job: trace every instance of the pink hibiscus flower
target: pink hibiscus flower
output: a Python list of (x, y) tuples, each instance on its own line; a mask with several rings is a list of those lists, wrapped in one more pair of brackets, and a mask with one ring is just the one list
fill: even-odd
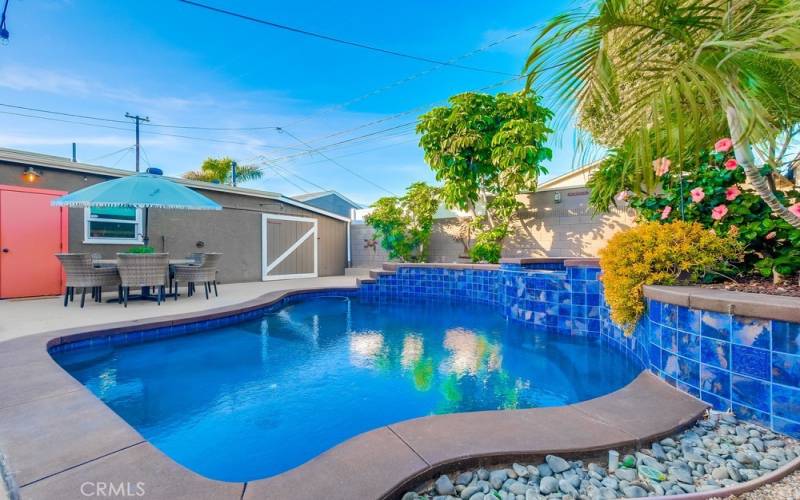
[(741, 193), (740, 189), (736, 186), (730, 186), (726, 191), (726, 200), (731, 201), (735, 200)]
[(671, 164), (671, 160), (665, 157), (656, 159), (652, 162), (656, 176), (660, 177), (667, 173)]
[(712, 209), (712, 219), (717, 220), (721, 220), (728, 213), (728, 209), (726, 205), (720, 204)]
[(704, 190), (700, 187), (696, 187), (698, 188), (695, 188), (690, 191), (691, 197), (693, 202), (698, 203), (700, 202), (704, 199), (705, 195)]
[(768, 240), (774, 239), (776, 236), (776, 232), (774, 231), (771, 232), (765, 235), (765, 239)]
[(664, 220), (668, 218), (672, 210), (672, 207), (670, 206), (666, 206), (662, 211), (661, 216), (661, 220)]
[(795, 203), (788, 208), (789, 211), (798, 217), (800, 217), (800, 203)]
[(731, 138), (724, 138), (719, 140), (715, 143), (714, 148), (716, 152), (726, 152), (730, 150), (733, 145)]
[(738, 166), (738, 162), (734, 159), (732, 158), (725, 161), (724, 165), (727, 170), (735, 170)]
[(631, 192), (627, 190), (623, 190), (618, 193), (615, 197), (616, 200), (622, 202), (627, 202), (631, 194)]

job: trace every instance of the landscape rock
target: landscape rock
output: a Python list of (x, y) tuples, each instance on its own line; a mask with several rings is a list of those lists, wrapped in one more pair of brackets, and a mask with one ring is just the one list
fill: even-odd
[(558, 480), (551, 476), (546, 476), (541, 479), (539, 486), (539, 489), (542, 494), (548, 495), (557, 491), (558, 491)]
[(455, 495), (455, 488), (449, 477), (446, 475), (442, 475), (436, 480), (435, 485), (436, 492), (440, 495)]
[[(738, 423), (733, 416), (712, 412), (708, 418), (681, 432), (626, 455), (619, 461), (619, 450), (607, 450), (609, 459), (617, 459), (619, 464), (615, 471), (601, 463), (567, 459), (549, 454), (542, 463), (507, 463), (490, 471), (484, 468), (463, 471), (452, 477), (442, 475), (419, 491), (408, 491), (400, 500), (603, 500), (623, 497), (660, 496), (713, 491), (756, 479), (796, 458), (800, 452), (800, 442), (748, 422)], [(604, 451), (593, 456), (606, 456)]]
[(489, 481), (493, 489), (500, 490), (502, 487), (504, 482), (508, 479), (507, 474), (504, 470), (496, 470), (491, 472), (489, 477)]
[(552, 455), (546, 455), (545, 460), (552, 471), (557, 474), (565, 471), (570, 469), (570, 465), (567, 461), (560, 457)]

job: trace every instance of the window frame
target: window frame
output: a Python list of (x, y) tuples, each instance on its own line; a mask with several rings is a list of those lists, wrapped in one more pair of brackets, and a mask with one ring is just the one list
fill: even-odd
[[(142, 224), (143, 220), (143, 210), (140, 208), (135, 208), (136, 212), (136, 217), (135, 221), (126, 221), (118, 219), (96, 218), (91, 218), (91, 208), (87, 206), (84, 210), (84, 235), (83, 244), (119, 244), (124, 245), (139, 244), (143, 244)], [(125, 223), (134, 225), (136, 238), (104, 238), (91, 236), (90, 227), (90, 222), (100, 222)]]

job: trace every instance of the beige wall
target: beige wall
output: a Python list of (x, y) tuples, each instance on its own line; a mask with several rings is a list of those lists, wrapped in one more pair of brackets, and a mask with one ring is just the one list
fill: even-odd
[[(504, 257), (594, 257), (612, 235), (618, 231), (634, 224), (632, 211), (620, 209), (605, 214), (593, 215), (588, 203), (588, 189), (581, 187), (548, 190), (519, 196), (527, 208), (520, 213), (520, 218), (514, 225), (514, 234), (506, 240), (503, 252)], [(458, 219), (440, 219), (435, 222), (431, 238), (431, 249), (429, 257), (430, 262), (455, 262), (463, 253), (463, 246), (452, 237), (457, 234)], [(354, 224), (352, 244), (353, 267), (377, 267), (387, 257), (380, 247), (377, 252), (364, 248), (364, 240), (373, 237), (370, 226)], [(561, 203), (555, 203), (556, 193), (560, 193)]]
[[(346, 264), (346, 222), (328, 217), (275, 200), (253, 196), (200, 189), (201, 193), (223, 206), (223, 211), (194, 211), (150, 209), (149, 242), (157, 251), (165, 251), (177, 256), (183, 256), (195, 252), (220, 252), (224, 254), (220, 262), (220, 282), (261, 281), (261, 213), (270, 213), (312, 217), (318, 219), (319, 257), (319, 276), (343, 275)], [(37, 168), (44, 174), (33, 184), (26, 184), (21, 181), (22, 166), (0, 163), (0, 184), (19, 185), (71, 192), (108, 179), (102, 176), (48, 168)], [(69, 209), (69, 252), (101, 253), (105, 258), (111, 258), (133, 245), (85, 244), (83, 209)]]

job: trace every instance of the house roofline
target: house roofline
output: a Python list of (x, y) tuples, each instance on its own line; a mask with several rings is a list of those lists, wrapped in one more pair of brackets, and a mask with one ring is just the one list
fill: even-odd
[(323, 191), (293, 196), (291, 198), (304, 202), (317, 199), (326, 196), (333, 194), (339, 197), (350, 204), (356, 208), (365, 208), (363, 205), (352, 200), (335, 190), (326, 190), (328, 191)]
[[(1, 162), (50, 168), (81, 173), (113, 177), (123, 177), (137, 174), (131, 171), (77, 162), (73, 162), (67, 158), (0, 147), (0, 158)], [(250, 196), (275, 200), (335, 219), (343, 221), (350, 221), (349, 218), (306, 204), (301, 201), (273, 192), (204, 182), (185, 179), (179, 177), (163, 176), (175, 182), (197, 189)]]
[(547, 180), (538, 185), (537, 191), (550, 189), (547, 186), (554, 184), (571, 177), (582, 174), (595, 168), (602, 163), (603, 159), (591, 162), (553, 178)]

